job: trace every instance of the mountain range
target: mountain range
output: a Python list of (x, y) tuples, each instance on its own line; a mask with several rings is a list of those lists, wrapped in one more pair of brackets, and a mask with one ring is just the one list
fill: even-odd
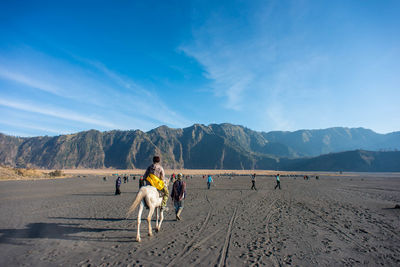
[(93, 130), (60, 136), (16, 137), (0, 134), (0, 164), (19, 167), (35, 167), (52, 169), (75, 168), (114, 168), (123, 169), (138, 168), (142, 169), (147, 167), (155, 154), (161, 155), (164, 168), (209, 169), (262, 169), (336, 171), (400, 171), (400, 132), (380, 134), (368, 129), (339, 127), (317, 130), (258, 132), (242, 126), (224, 123), (207, 125), (197, 124), (181, 129), (177, 129), (161, 126), (147, 132), (136, 130), (124, 131), (116, 130), (104, 132)]

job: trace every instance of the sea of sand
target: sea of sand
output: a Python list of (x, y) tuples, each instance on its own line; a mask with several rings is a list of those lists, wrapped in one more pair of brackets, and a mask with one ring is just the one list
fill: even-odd
[(125, 215), (138, 190), (138, 180), (121, 184), (122, 195), (114, 196), (115, 178), (108, 174), (107, 181), (103, 181), (104, 174), (96, 175), (92, 172), (81, 175), (75, 173), (72, 178), (61, 179), (0, 181), (0, 266), (366, 266), (400, 266), (400, 210), (394, 207), (400, 203), (400, 174), (364, 173), (312, 173), (309, 180), (304, 180), (300, 172), (296, 178), (292, 172), (289, 177), (281, 177), (281, 190), (275, 188), (275, 179), (267, 173), (257, 175), (256, 186), (258, 190), (251, 190), (251, 178), (245, 171), (232, 176), (214, 176), (214, 185), (208, 190), (200, 170), (187, 179), (187, 195), (181, 221), (176, 221), (171, 202), (160, 232), (148, 238), (145, 209), (141, 227), (142, 243), (135, 242), (137, 211), (125, 220)]

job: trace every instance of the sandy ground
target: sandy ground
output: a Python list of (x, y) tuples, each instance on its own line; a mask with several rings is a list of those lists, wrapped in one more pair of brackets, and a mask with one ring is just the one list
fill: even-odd
[(257, 191), (250, 190), (251, 184), (249, 176), (215, 177), (215, 185), (208, 191), (201, 175), (187, 180), (188, 189), (182, 221), (175, 221), (172, 209), (167, 214), (160, 232), (148, 238), (146, 221), (142, 221), (142, 243), (135, 242), (137, 211), (126, 221), (125, 215), (138, 190), (138, 182), (132, 180), (121, 186), (122, 195), (114, 196), (114, 177), (104, 182), (100, 176), (47, 180), (23, 181), (0, 181), (0, 266), (209, 266), (378, 266), (400, 266), (400, 209), (394, 209), (395, 204), (400, 204), (400, 174), (352, 174), (348, 176), (337, 176), (322, 174), (319, 180), (281, 177), (282, 190), (274, 190), (275, 182), (273, 177), (257, 176)]

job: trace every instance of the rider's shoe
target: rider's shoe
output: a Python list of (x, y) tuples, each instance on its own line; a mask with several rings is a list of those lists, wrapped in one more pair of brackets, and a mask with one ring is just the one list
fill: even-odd
[(169, 210), (169, 208), (167, 207), (161, 207), (161, 211), (163, 211), (168, 212)]

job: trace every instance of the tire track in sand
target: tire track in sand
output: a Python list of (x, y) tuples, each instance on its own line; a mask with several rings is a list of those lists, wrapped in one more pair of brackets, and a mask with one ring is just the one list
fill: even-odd
[[(214, 266), (226, 266), (226, 262), (229, 255), (230, 254), (228, 254), (231, 241), (232, 232), (233, 230), (233, 226), (236, 220), (237, 216), (237, 212), (239, 208), (239, 205), (237, 205), (231, 217), (230, 216), (230, 221), (228, 225), (228, 229), (226, 234), (224, 243), (221, 249), (221, 252), (218, 258), (219, 260), (217, 265)], [(214, 237), (215, 239), (216, 234), (222, 230), (223, 229), (218, 229), (215, 231), (210, 235), (200, 241), (196, 244), (190, 248), (190, 253), (197, 249), (204, 243), (212, 237)], [(201, 264), (202, 259), (208, 257), (208, 254), (201, 257), (199, 258), (191, 264), (196, 265)], [(239, 204), (243, 206), (243, 190), (240, 190), (240, 197)], [(185, 256), (189, 255), (189, 253), (185, 255)]]
[[(145, 243), (147, 244), (141, 244), (132, 251), (132, 252), (137, 253), (141, 253), (148, 250), (150, 248), (154, 247), (154, 243), (158, 241), (157, 240), (153, 240), (153, 242)], [(165, 239), (169, 239), (177, 234), (173, 231), (171, 232), (160, 232), (156, 234), (158, 235), (162, 235), (162, 238)], [(209, 208), (208, 214), (205, 221), (201, 224), (203, 225), (207, 222), (210, 216), (211, 212), (212, 209), (211, 204), (207, 196), (206, 195), (206, 200), (208, 203), (210, 207)], [(184, 229), (187, 230), (194, 225), (196, 225), (196, 222), (194, 222), (187, 225), (186, 225)]]
[[(208, 225), (209, 219), (211, 215), (212, 207), (207, 195), (206, 194), (206, 199), (209, 204), (209, 210), (207, 215), (205, 219), (202, 224), (201, 228), (191, 240), (191, 241), (187, 243), (180, 253), (176, 255), (174, 259), (167, 265), (167, 267), (172, 266), (177, 262), (177, 261), (193, 252), (195, 245), (193, 245), (201, 234), (202, 234), (207, 225)], [(197, 245), (206, 241), (205, 239), (209, 239), (209, 238), (214, 235), (211, 235), (199, 241)]]
[(231, 217), (224, 243), (223, 248), (222, 248), (219, 260), (218, 267), (225, 266), (226, 266), (226, 261), (227, 261), (230, 243), (232, 232), (232, 227), (235, 221), (236, 220), (238, 207), (236, 207)]
[(275, 247), (272, 246), (273, 243), (271, 233), (269, 229), (270, 224), (272, 223), (271, 220), (272, 217), (274, 213), (274, 206), (277, 201), (277, 199), (274, 199), (270, 204), (268, 207), (268, 212), (265, 218), (266, 226), (265, 225), (266, 240), (270, 241), (269, 242), (268, 246), (273, 256), (271, 259), (274, 263), (274, 266), (282, 266), (278, 258), (274, 252), (275, 252)]

